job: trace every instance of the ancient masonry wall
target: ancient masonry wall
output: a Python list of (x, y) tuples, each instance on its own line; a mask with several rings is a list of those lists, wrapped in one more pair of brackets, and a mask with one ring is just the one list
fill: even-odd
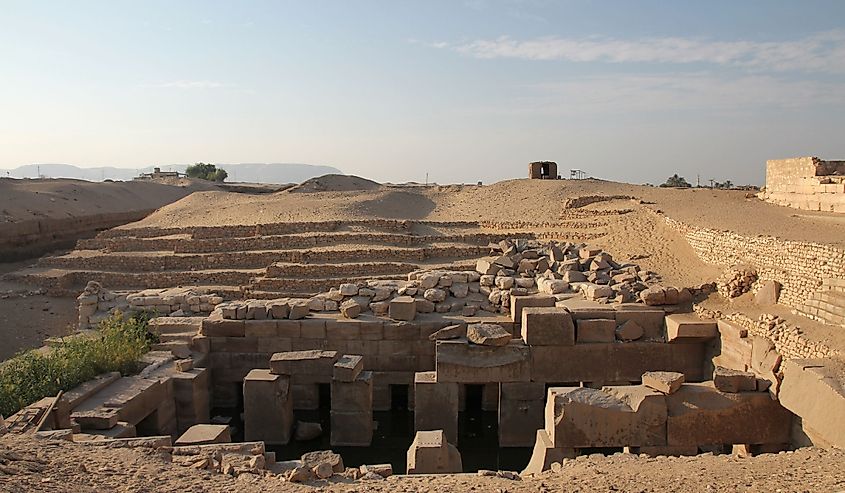
[(767, 161), (766, 188), (762, 196), (764, 200), (780, 205), (806, 210), (837, 212), (845, 212), (845, 161), (824, 161), (814, 157), (802, 157), (789, 159)]
[(845, 274), (845, 251), (832, 246), (813, 243), (784, 240), (766, 236), (749, 237), (726, 231), (719, 231), (703, 228), (696, 228), (666, 217), (665, 220), (669, 227), (682, 234), (702, 260), (709, 263), (726, 266), (741, 264), (747, 264), (756, 268), (760, 280), (774, 280), (781, 284), (779, 303), (792, 308), (798, 308), (819, 288), (825, 279), (842, 278)]

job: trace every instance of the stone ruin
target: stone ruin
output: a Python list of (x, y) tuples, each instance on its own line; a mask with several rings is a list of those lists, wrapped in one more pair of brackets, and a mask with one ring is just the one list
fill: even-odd
[[(48, 397), (7, 420), (10, 431), (33, 429), (43, 435), (98, 446), (152, 446), (167, 449), (174, 463), (231, 474), (280, 474), (292, 482), (333, 476), (377, 480), (394, 473), (396, 464), (377, 464), (348, 468), (336, 452), (314, 451), (292, 460), (284, 450), (302, 434), (318, 436), (323, 429), (296, 418), (304, 412), (327, 409), (329, 445), (347, 450), (373, 446), (378, 413), (393, 409), (396, 395), (406, 395), (415, 434), (407, 437), (406, 473), (450, 473), (462, 471), (460, 413), (466, 410), (468, 387), (480, 388), (482, 409), (496, 412), (498, 447), (533, 449), (522, 474), (538, 473), (582, 453), (626, 451), (652, 455), (693, 455), (703, 451), (741, 450), (748, 454), (771, 452), (806, 443), (844, 444), (845, 433), (830, 414), (845, 412), (840, 399), (820, 410), (812, 407), (834, 391), (824, 385), (825, 374), (797, 360), (785, 361), (771, 341), (727, 320), (716, 320), (693, 313), (692, 300), (714, 286), (674, 287), (661, 285), (659, 276), (587, 245), (515, 239), (489, 245), (489, 255), (477, 260), (474, 270), (423, 269), (411, 272), (405, 279), (375, 279), (338, 285), (313, 296), (241, 299), (187, 289), (110, 292), (91, 282), (80, 297), (80, 322), (89, 323), (113, 310), (151, 310), (161, 315), (149, 323), (159, 342), (145, 358), (146, 368), (136, 376), (104, 375), (54, 399)], [(231, 443), (234, 429), (210, 410), (242, 406), (244, 443)], [(796, 433), (795, 416), (780, 403), (806, 409)], [(784, 373), (796, 375), (784, 384)]]
[(814, 157), (801, 157), (797, 158), (767, 161), (765, 190), (760, 194), (762, 199), (779, 205), (807, 210), (845, 213), (845, 161), (827, 161)]

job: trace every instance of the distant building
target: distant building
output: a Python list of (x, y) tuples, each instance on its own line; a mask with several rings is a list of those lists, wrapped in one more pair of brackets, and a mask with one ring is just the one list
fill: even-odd
[(796, 158), (767, 161), (766, 186), (761, 195), (764, 200), (780, 205), (807, 210), (845, 213), (845, 161), (828, 161), (813, 157), (800, 157)]
[(529, 163), (529, 179), (558, 179), (557, 164), (551, 161), (538, 161)]
[(138, 180), (147, 180), (165, 178), (178, 178), (185, 175), (181, 173), (173, 171), (161, 171), (160, 167), (155, 167), (152, 173), (142, 173), (137, 177), (133, 179)]

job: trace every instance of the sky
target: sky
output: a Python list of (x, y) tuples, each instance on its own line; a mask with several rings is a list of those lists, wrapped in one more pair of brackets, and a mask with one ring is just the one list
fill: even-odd
[(598, 178), (637, 183), (659, 183), (675, 172), (691, 181), (730, 180), (736, 184), (763, 184), (766, 159), (811, 155), (832, 159), (845, 157), (845, 0), (576, 1), (512, 0), (254, 1), (16, 1), (0, 0), (0, 169), (38, 162), (135, 168), (159, 164), (203, 162), (294, 162), (335, 166), (345, 172), (381, 181), (489, 182), (526, 176), (528, 161), (554, 160), (564, 176), (574, 167)]

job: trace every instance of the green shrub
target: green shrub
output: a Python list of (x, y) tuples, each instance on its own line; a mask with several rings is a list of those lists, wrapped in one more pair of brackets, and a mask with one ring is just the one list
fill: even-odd
[(102, 373), (118, 371), (125, 375), (137, 372), (139, 368), (139, 359), (149, 348), (151, 337), (147, 332), (148, 317), (140, 314), (130, 317), (118, 313), (101, 322), (98, 327), (98, 332), (91, 336), (81, 336), (64, 339), (60, 345), (48, 351), (30, 350), (19, 354), (0, 365), (0, 415), (9, 416), (22, 408), (47, 396), (54, 396), (61, 390), (69, 390)]

